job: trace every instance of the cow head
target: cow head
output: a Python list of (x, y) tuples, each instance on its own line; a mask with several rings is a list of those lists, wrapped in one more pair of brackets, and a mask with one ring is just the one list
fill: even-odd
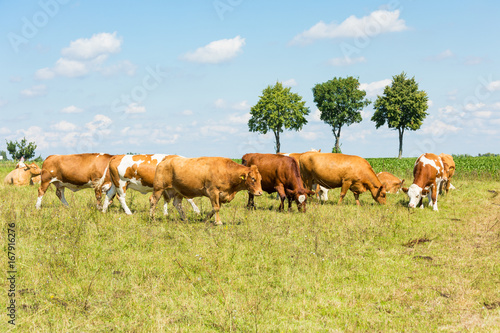
[(261, 182), (262, 178), (260, 174), (256, 165), (251, 165), (250, 170), (245, 173), (241, 176), (245, 183), (245, 187), (248, 191), (250, 194), (258, 196), (262, 195), (263, 190), (262, 192)]
[(36, 163), (32, 163), (32, 164), (26, 166), (25, 171), (29, 171), (30, 172), (32, 176), (36, 176), (40, 175), (42, 170), (40, 168)]
[[(386, 205), (386, 185), (384, 184), (378, 188), (374, 197), (375, 200), (380, 204)], [(373, 192), (372, 193), (373, 195)]]
[(409, 197), (410, 201), (409, 202), (409, 207), (411, 208), (415, 208), (419, 205), (424, 194), (423, 189), (419, 186), (415, 184), (412, 184), (407, 190), (407, 192), (406, 192)]
[(306, 206), (307, 196), (310, 196), (315, 195), (315, 192), (304, 188), (302, 189), (295, 190), (285, 189), (287, 197), (292, 198), (296, 203), (299, 211), (306, 213)]

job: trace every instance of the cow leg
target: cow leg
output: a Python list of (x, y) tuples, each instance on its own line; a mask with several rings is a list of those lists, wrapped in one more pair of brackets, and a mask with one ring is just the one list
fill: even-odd
[(351, 182), (347, 181), (344, 181), (342, 184), (340, 196), (338, 203), (340, 205), (342, 203), (343, 199), (345, 196), (351, 185)]
[(41, 207), (41, 205), (42, 199), (46, 191), (50, 185), (50, 181), (48, 180), (44, 181), (42, 181), (40, 186), (38, 190), (38, 196), (37, 201), (35, 207), (36, 209), (40, 209)]
[(65, 187), (58, 184), (59, 183), (54, 183), (54, 184), (56, 188), (56, 195), (65, 206), (69, 206), (68, 202), (66, 200), (64, 194)]
[(178, 211), (180, 215), (182, 221), (183, 219), (183, 222), (186, 218), (185, 219), (185, 214), (182, 207), (182, 199), (183, 197), (177, 194), (174, 197), (173, 205), (175, 206)]
[(215, 225), (222, 225), (223, 223), (220, 218), (219, 213), (220, 206), (219, 197), (219, 192), (215, 190), (214, 192), (209, 193), (209, 198), (211, 202), (213, 209), (207, 216), (204, 220), (205, 222), (208, 221), (215, 213)]
[(357, 206), (360, 206), (359, 195), (359, 193), (355, 192), (353, 192), (353, 193)]
[(284, 202), (287, 196), (286, 195), (283, 185), (277, 185), (279, 186), (275, 186), (275, 188), (280, 198), (280, 201), (279, 212), (282, 212), (284, 208)]
[(437, 198), (438, 200), (438, 193), (436, 185), (434, 185), (431, 197), (430, 199), (432, 199), (432, 206), (434, 211), (438, 211)]
[[(292, 211), (292, 200), (293, 198), (289, 196), (287, 197), (288, 201), (288, 211)], [(300, 211), (300, 206), (298, 208)]]
[(103, 213), (106, 213), (108, 208), (116, 194), (116, 188), (113, 184), (108, 191), (107, 190), (103, 205), (102, 210)]
[(170, 193), (170, 192), (166, 190), (167, 191), (163, 191), (162, 195), (164, 199), (163, 214), (165, 216), (169, 215), (168, 214), (168, 204), (170, 201), (171, 196), (172, 196), (176, 193)]
[(97, 186), (94, 188), (95, 194), (95, 195), (97, 203), (96, 205), (98, 210), (102, 210), (102, 188), (101, 186)]
[(117, 189), (118, 195), (118, 200), (127, 215), (132, 215), (132, 213), (126, 203), (126, 187), (124, 188), (120, 187)]
[(193, 199), (186, 199), (191, 206), (194, 212), (199, 215), (200, 213), (200, 211), (196, 204), (194, 203)]
[(149, 199), (150, 203), (150, 219), (152, 219), (154, 220), (155, 213), (155, 209), (158, 202), (164, 191), (163, 189), (155, 189)]
[(247, 208), (250, 209), (255, 209), (254, 199), (254, 195), (248, 192), (248, 199)]

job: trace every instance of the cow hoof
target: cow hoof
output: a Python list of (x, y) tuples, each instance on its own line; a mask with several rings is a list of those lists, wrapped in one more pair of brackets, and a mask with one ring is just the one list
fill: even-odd
[(223, 225), (223, 222), (221, 221), (215, 221), (214, 224), (216, 226)]

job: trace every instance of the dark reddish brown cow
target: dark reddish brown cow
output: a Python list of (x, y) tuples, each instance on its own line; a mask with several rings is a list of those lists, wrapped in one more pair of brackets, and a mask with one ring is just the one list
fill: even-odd
[[(291, 210), (291, 203), (293, 199), (296, 203), (299, 211), (306, 212), (306, 200), (308, 195), (312, 195), (316, 192), (304, 188), (300, 173), (299, 167), (297, 162), (294, 158), (278, 154), (267, 154), (252, 153), (246, 154), (242, 157), (242, 164), (246, 166), (251, 166), (256, 165), (262, 177), (262, 189), (268, 193), (278, 192), (281, 202), (279, 207), (279, 211), (284, 210), (284, 200), (288, 197), (288, 209)], [(254, 208), (254, 196), (249, 192), (248, 208)]]
[(97, 207), (101, 210), (101, 201), (103, 192), (107, 192), (112, 185), (110, 179), (108, 166), (110, 160), (113, 155), (98, 153), (88, 153), (86, 154), (60, 155), (52, 155), (46, 158), (42, 165), (41, 180), (41, 184), (38, 190), (38, 198), (36, 204), (38, 210), (41, 206), (42, 199), (50, 184), (53, 183), (56, 188), (56, 195), (64, 205), (69, 206), (64, 196), (64, 190), (66, 187), (75, 192), (76, 191), (87, 188), (93, 188), (97, 201)]
[(191, 199), (195, 197), (205, 196), (210, 199), (213, 209), (207, 216), (205, 220), (209, 219), (215, 214), (215, 224), (222, 224), (219, 214), (220, 205), (233, 199), (238, 191), (246, 190), (255, 195), (262, 195), (261, 176), (256, 166), (247, 167), (237, 163), (228, 158), (218, 157), (187, 158), (174, 155), (169, 155), (158, 164), (155, 175), (153, 187), (153, 193), (150, 199), (150, 217), (154, 219), (154, 213), (157, 202), (166, 190), (169, 198), (174, 198), (174, 205), (183, 219), (185, 218), (181, 203), (183, 197)]
[(313, 183), (317, 183), (327, 188), (334, 188), (341, 187), (339, 205), (349, 189), (353, 192), (357, 205), (360, 205), (359, 199), (359, 195), (367, 190), (370, 191), (374, 200), (381, 204), (386, 204), (386, 190), (384, 185), (380, 182), (368, 161), (358, 156), (348, 155), (336, 153), (321, 153), (309, 152), (301, 155), (300, 160), (300, 164), (301, 174), (306, 187), (310, 187)]
[(427, 194), (429, 199), (429, 206), (432, 206), (434, 211), (438, 211), (437, 201), (438, 195), (438, 191), (443, 180), (446, 180), (444, 165), (440, 157), (431, 153), (423, 154), (416, 160), (413, 173), (415, 179), (408, 189), (407, 193), (409, 197), (409, 207), (414, 208), (420, 205), (423, 209), (423, 196)]

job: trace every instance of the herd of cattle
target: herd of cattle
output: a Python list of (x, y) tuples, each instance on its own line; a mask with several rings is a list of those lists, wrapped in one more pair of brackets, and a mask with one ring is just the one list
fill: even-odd
[(348, 190), (352, 191), (359, 206), (359, 194), (369, 190), (375, 202), (386, 204), (386, 193), (396, 193), (401, 189), (409, 195), (409, 207), (423, 207), (423, 198), (426, 194), (434, 210), (438, 210), (437, 202), (438, 192), (447, 192), (452, 186), (450, 182), (455, 170), (455, 164), (451, 155), (443, 154), (437, 155), (430, 153), (423, 154), (416, 160), (413, 172), (414, 182), (407, 188), (403, 186), (404, 181), (387, 172), (375, 173), (369, 162), (358, 156), (311, 151), (303, 153), (279, 154), (244, 154), (241, 165), (228, 158), (214, 157), (187, 158), (176, 155), (153, 154), (131, 155), (114, 155), (98, 153), (63, 155), (52, 155), (46, 158), (41, 169), (34, 163), (27, 165), (22, 161), (5, 177), (4, 184), (20, 185), (40, 183), (36, 205), (37, 209), (41, 208), (42, 199), (50, 184), (54, 184), (57, 196), (64, 205), (68, 205), (64, 195), (65, 188), (76, 191), (86, 188), (94, 188), (98, 209), (106, 212), (115, 195), (127, 215), (132, 213), (126, 203), (126, 192), (129, 188), (144, 193), (152, 192), (150, 199), (150, 217), (154, 219), (156, 206), (162, 195), (165, 201), (163, 213), (168, 214), (167, 204), (172, 200), (183, 220), (185, 215), (182, 209), (182, 199), (186, 198), (196, 213), (200, 213), (192, 198), (204, 196), (209, 198), (213, 209), (204, 220), (210, 219), (215, 213), (215, 224), (222, 224), (219, 214), (220, 204), (232, 201), (238, 191), (248, 191), (248, 208), (255, 208), (254, 196), (260, 196), (263, 192), (272, 193), (277, 192), (281, 201), (279, 211), (284, 210), (284, 201), (288, 198), (288, 210), (295, 201), (299, 211), (305, 212), (307, 197), (318, 194), (322, 200), (327, 199), (327, 189), (341, 188), (339, 203), (341, 203)]

